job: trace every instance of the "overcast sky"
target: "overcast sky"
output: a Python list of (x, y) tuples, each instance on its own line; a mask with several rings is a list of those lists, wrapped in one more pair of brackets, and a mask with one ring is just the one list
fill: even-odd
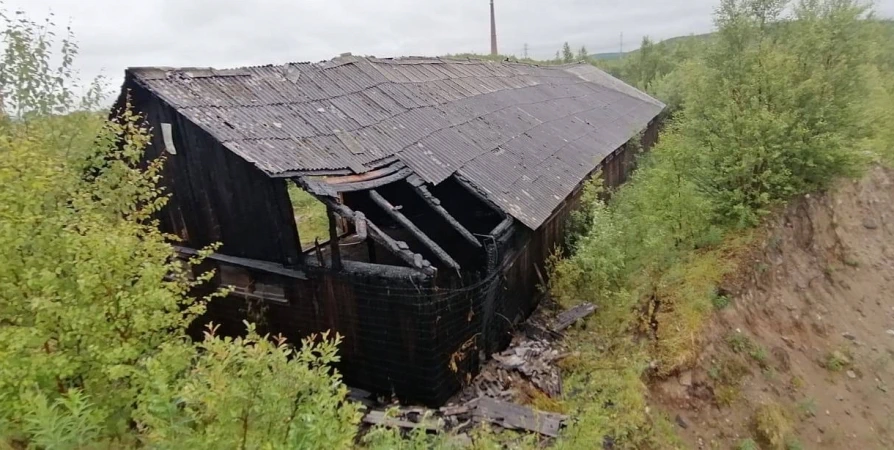
[[(70, 22), (82, 50), (77, 62), (83, 78), (90, 79), (102, 72), (117, 85), (126, 66), (199, 66), (228, 67), (329, 59), (343, 52), (374, 56), (431, 55), (467, 52), (485, 53), (489, 51), (489, 0), (49, 0), (5, 0), (8, 10), (24, 9), (32, 19), (42, 19), (52, 11), (60, 25)], [(712, 11), (720, 0), (496, 0), (498, 37), (501, 53), (521, 56), (527, 42), (532, 57), (550, 58), (565, 40), (577, 48), (585, 44), (591, 53), (617, 51), (623, 32), (625, 49), (634, 49), (645, 34), (657, 39), (707, 32), (712, 29)], [(894, 0), (877, 0), (876, 9), (882, 16), (894, 16)]]

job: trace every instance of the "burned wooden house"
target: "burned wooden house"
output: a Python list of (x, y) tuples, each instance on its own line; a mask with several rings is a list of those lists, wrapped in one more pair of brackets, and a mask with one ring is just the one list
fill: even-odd
[[(232, 286), (233, 294), (210, 305), (208, 317), (233, 335), (241, 332), (246, 317), (259, 322), (264, 331), (282, 334), (293, 341), (329, 329), (343, 336), (341, 372), (351, 385), (430, 405), (443, 402), (476, 370), (482, 358), (508, 343), (510, 329), (534, 310), (546, 272), (544, 264), (550, 253), (564, 242), (563, 228), (586, 180), (600, 169), (607, 185), (623, 183), (641, 145), (653, 143), (662, 103), (587, 64), (545, 67), (521, 64), (430, 58), (375, 59), (345, 56), (319, 64), (302, 63), (222, 70), (207, 68), (129, 68), (121, 98), (144, 116), (155, 132), (145, 157), (165, 156), (164, 183), (172, 198), (159, 219), (164, 231), (180, 237), (179, 248), (185, 255), (215, 242), (222, 245), (205, 267), (216, 269), (215, 284)], [(292, 182), (325, 204), (330, 225), (328, 240), (303, 248), (287, 187)]]

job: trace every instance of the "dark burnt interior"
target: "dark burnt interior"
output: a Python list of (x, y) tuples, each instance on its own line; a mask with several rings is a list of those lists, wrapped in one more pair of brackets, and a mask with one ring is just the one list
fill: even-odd
[(502, 214), (494, 209), (474, 194), (453, 177), (449, 177), (441, 183), (430, 188), (431, 192), (441, 201), (443, 207), (466, 228), (473, 233), (480, 235), (488, 235), (503, 219)]
[[(477, 278), (487, 271), (487, 255), (479, 237), (489, 235), (504, 219), (504, 215), (493, 208), (460, 182), (451, 178), (437, 186), (431, 187), (410, 179), (403, 178), (378, 184), (373, 180), (363, 180), (363, 189), (353, 189), (357, 185), (334, 184), (339, 191), (336, 197), (330, 196), (329, 201), (345, 206), (351, 211), (363, 214), (368, 222), (378, 227), (382, 232), (437, 268), (442, 280), (472, 276)], [(337, 260), (391, 266), (412, 267), (409, 263), (391, 250), (367, 236), (360, 236), (356, 226), (336, 213), (329, 218), (335, 221), (339, 254), (334, 260), (331, 242), (332, 237), (304, 251), (304, 261), (318, 266), (331, 267), (338, 264)]]

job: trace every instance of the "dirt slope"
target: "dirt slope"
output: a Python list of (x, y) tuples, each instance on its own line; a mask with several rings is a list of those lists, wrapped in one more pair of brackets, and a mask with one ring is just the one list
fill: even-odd
[(875, 167), (860, 181), (841, 182), (830, 194), (809, 197), (795, 202), (768, 226), (762, 243), (738, 275), (726, 285), (731, 304), (719, 312), (709, 330), (707, 344), (695, 369), (653, 387), (655, 400), (677, 421), (680, 431), (692, 448), (749, 448), (746, 439), (753, 439), (764, 449), (894, 449), (894, 171)]

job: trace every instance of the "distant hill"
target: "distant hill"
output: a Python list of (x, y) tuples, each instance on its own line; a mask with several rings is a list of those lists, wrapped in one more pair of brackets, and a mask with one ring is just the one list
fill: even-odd
[[(656, 41), (655, 44), (663, 44), (666, 46), (675, 46), (698, 41), (705, 41), (710, 39), (714, 36), (713, 32), (704, 34), (681, 36), (669, 38), (662, 41)], [(639, 51), (637, 49), (626, 52), (612, 52), (592, 54), (588, 55), (595, 60), (608, 61), (617, 60), (636, 53)]]
[[(675, 46), (700, 41), (708, 41), (714, 37), (716, 33), (706, 33), (704, 34), (696, 34), (685, 36), (680, 36), (666, 39), (662, 41), (655, 41), (656, 44), (663, 44), (666, 46)], [(596, 60), (609, 61), (617, 60), (638, 53), (638, 48), (624, 53), (613, 52), (590, 54), (590, 57)], [(880, 19), (879, 22), (888, 26), (894, 31), (894, 20), (890, 19)]]
[(631, 52), (626, 52), (622, 53), (618, 52), (610, 52), (608, 53), (603, 53), (589, 54), (588, 57), (598, 60), (615, 60), (620, 59)]

